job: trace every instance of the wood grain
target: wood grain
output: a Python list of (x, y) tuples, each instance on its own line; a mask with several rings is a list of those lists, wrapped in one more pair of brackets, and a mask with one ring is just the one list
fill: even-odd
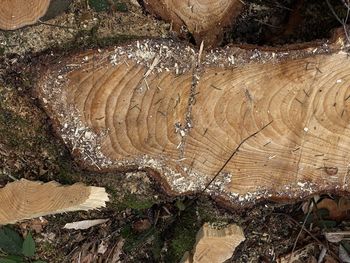
[(186, 35), (187, 30), (192, 34), (198, 45), (204, 40), (206, 46), (213, 46), (219, 43), (222, 39), (225, 29), (231, 26), (240, 12), (243, 6), (241, 1), (237, 0), (218, 0), (220, 1), (202, 0), (145, 0), (144, 3), (147, 10), (151, 13), (167, 21), (171, 22), (173, 29), (182, 35)]
[(41, 98), (52, 119), (57, 123), (57, 130), (82, 164), (96, 170), (150, 169), (157, 172), (156, 178), (161, 181), (168, 192), (178, 194), (203, 191), (230, 202), (243, 203), (264, 198), (299, 198), (321, 191), (348, 191), (350, 145), (349, 128), (350, 114), (349, 65), (348, 54), (342, 50), (342, 40), (338, 39), (331, 43), (310, 44), (302, 49), (288, 50), (263, 50), (229, 47), (200, 55), (189, 47), (180, 46), (176, 43), (147, 40), (105, 51), (84, 53), (62, 61), (48, 70), (38, 85)]
[(206, 222), (198, 232), (196, 238), (196, 243), (194, 249), (193, 257), (191, 262), (196, 263), (221, 263), (231, 258), (236, 248), (239, 244), (245, 240), (245, 237), (242, 228), (235, 224), (231, 224), (223, 227), (216, 227), (209, 224)]
[(17, 29), (24, 26), (36, 23), (46, 12), (50, 4), (50, 0), (2, 0), (0, 6), (0, 29), (7, 30), (12, 30)]
[(5, 224), (14, 223), (23, 220), (51, 214), (61, 213), (70, 211), (87, 210), (94, 209), (105, 206), (105, 202), (108, 201), (108, 197), (104, 189), (99, 187), (89, 187), (81, 184), (77, 184), (70, 186), (62, 186), (55, 182), (44, 183), (36, 181), (35, 182), (22, 179), (21, 180), (7, 184), (5, 187), (0, 189), (0, 225)]

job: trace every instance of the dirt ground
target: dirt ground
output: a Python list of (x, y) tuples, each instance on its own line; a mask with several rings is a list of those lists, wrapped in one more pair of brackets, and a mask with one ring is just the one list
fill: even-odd
[[(79, 169), (60, 139), (54, 134), (50, 121), (38, 102), (34, 92), (35, 76), (29, 69), (43, 58), (62, 56), (78, 50), (90, 48), (101, 48), (137, 38), (153, 37), (158, 38), (176, 38), (176, 34), (170, 31), (171, 25), (149, 16), (137, 1), (114, 1), (115, 5), (110, 5), (111, 1), (92, 1), (74, 0), (67, 10), (55, 18), (14, 31), (0, 31), (0, 185), (22, 178), (47, 182), (54, 180), (66, 185), (78, 182), (105, 187), (111, 199), (106, 208), (96, 211), (67, 213), (19, 223), (12, 227), (22, 234), (32, 231), (37, 247), (36, 258), (49, 262), (179, 262), (185, 252), (191, 250), (195, 242), (195, 235), (204, 222), (235, 223), (243, 227), (246, 239), (236, 250), (229, 262), (275, 262), (281, 256), (310, 244), (314, 245), (311, 255), (304, 257), (318, 259), (323, 246), (333, 253), (333, 261), (319, 261), (324, 262), (339, 262), (339, 246), (328, 242), (323, 231), (342, 231), (350, 229), (350, 222), (347, 213), (342, 217), (335, 218), (330, 215), (334, 208), (327, 207), (324, 215), (317, 209), (306, 215), (301, 208), (307, 201), (290, 204), (282, 204), (265, 201), (240, 210), (234, 210), (222, 207), (206, 196), (169, 197), (143, 172), (96, 174)], [(331, 30), (340, 25), (329, 10), (325, 1), (307, 0), (303, 1), (281, 0), (251, 0), (246, 2), (245, 10), (237, 20), (237, 26), (228, 32), (222, 45), (230, 43), (245, 43), (263, 45), (277, 45), (300, 42), (329, 37)], [(105, 223), (86, 230), (74, 230), (62, 229), (66, 223), (99, 218), (110, 219)], [(344, 16), (344, 11), (341, 1), (330, 1), (339, 16)], [(324, 194), (319, 200), (326, 199), (338, 201), (340, 197)], [(347, 243), (342, 241), (343, 248), (350, 247)], [(304, 224), (308, 231), (300, 231)], [(297, 7), (300, 12), (294, 12)]]

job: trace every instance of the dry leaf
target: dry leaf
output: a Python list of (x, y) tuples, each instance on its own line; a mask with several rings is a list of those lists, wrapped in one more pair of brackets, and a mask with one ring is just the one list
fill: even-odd
[(94, 220), (86, 220), (69, 223), (68, 223), (63, 227), (66, 229), (84, 230), (97, 225), (102, 224), (108, 221), (110, 219), (96, 219)]
[(99, 246), (97, 252), (99, 254), (103, 254), (107, 251), (108, 247), (107, 241), (106, 243), (103, 239)]
[(336, 243), (341, 241), (344, 240), (348, 240), (350, 235), (350, 231), (343, 231), (341, 232), (329, 232), (324, 234), (327, 240), (330, 242)]
[(313, 262), (313, 261), (317, 262), (313, 255), (317, 247), (317, 246), (314, 242), (303, 247), (298, 250), (281, 257), (277, 259), (277, 262), (280, 263), (284, 263), (303, 262)]
[(122, 254), (122, 248), (125, 242), (125, 240), (124, 239), (120, 239), (115, 245), (113, 250), (112, 253), (111, 260), (107, 262), (113, 263), (117, 263), (120, 262), (120, 258)]
[(50, 232), (48, 233), (41, 233), (42, 238), (39, 238), (38, 241), (42, 240), (44, 242), (53, 243), (54, 239), (55, 241), (56, 235), (57, 234)]
[(323, 198), (317, 205), (317, 209), (327, 209), (329, 212), (329, 216), (326, 218), (329, 219), (337, 221), (341, 221), (346, 218), (346, 212), (340, 210), (338, 206), (338, 204), (335, 200), (328, 198)]
[(91, 253), (88, 254), (81, 259), (78, 260), (79, 263), (93, 263), (94, 261), (94, 255)]
[(350, 199), (347, 197), (341, 197), (338, 202), (338, 206), (340, 211), (346, 211), (350, 210)]
[(350, 257), (348, 253), (344, 247), (340, 244), (339, 247), (339, 257), (342, 261), (342, 262), (346, 263), (350, 263)]
[(142, 232), (149, 229), (151, 226), (151, 224), (149, 220), (147, 219), (143, 219), (139, 220), (133, 223), (132, 229), (133, 228), (136, 232)]
[(322, 263), (324, 259), (327, 252), (327, 248), (325, 247), (323, 247), (320, 253), (319, 257), (317, 261), (317, 263)]
[(326, 233), (324, 234), (327, 240), (332, 243), (336, 243), (341, 241), (343, 240), (343, 236), (338, 234), (339, 233)]
[(326, 255), (324, 259), (324, 263), (338, 263), (338, 261), (332, 257), (328, 255)]
[(48, 222), (45, 218), (41, 217), (37, 218), (20, 223), (20, 225), (21, 229), (26, 230), (24, 231), (30, 230), (34, 231), (36, 233), (41, 233), (43, 229), (48, 223)]

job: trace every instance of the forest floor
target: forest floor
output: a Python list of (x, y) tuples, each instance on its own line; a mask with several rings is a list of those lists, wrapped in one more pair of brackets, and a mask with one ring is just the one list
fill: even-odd
[[(338, 255), (338, 245), (327, 242), (322, 231), (348, 230), (350, 226), (347, 214), (339, 219), (330, 217), (331, 209), (326, 213), (315, 212), (306, 216), (301, 208), (307, 201), (290, 204), (282, 204), (265, 201), (240, 210), (234, 210), (222, 207), (206, 196), (169, 197), (143, 172), (97, 174), (79, 169), (61, 140), (54, 134), (49, 118), (41, 107), (35, 94), (35, 76), (29, 74), (28, 67), (35, 67), (42, 56), (49, 54), (53, 57), (61, 56), (87, 48), (102, 48), (137, 38), (177, 38), (170, 30), (171, 25), (148, 16), (136, 1), (119, 1), (112, 9), (108, 1), (83, 1), (75, 0), (67, 11), (53, 19), (15, 31), (0, 31), (0, 186), (19, 178), (45, 181), (54, 180), (62, 184), (72, 184), (76, 182), (105, 187), (111, 199), (106, 208), (88, 212), (72, 212), (23, 222), (12, 226), (21, 234), (32, 231), (37, 248), (36, 258), (49, 262), (179, 262), (185, 252), (192, 249), (197, 232), (204, 222), (236, 223), (243, 228), (246, 239), (236, 250), (229, 262), (273, 262), (285, 254), (311, 244), (314, 248), (305, 258), (318, 258), (323, 247)], [(318, 4), (313, 0), (309, 0), (302, 11), (307, 23), (295, 25), (291, 33), (286, 33), (283, 28), (291, 23), (288, 15), (296, 3), (291, 0), (279, 1), (275, 0), (263, 1), (246, 1), (249, 5), (238, 19), (239, 26), (226, 35), (224, 43), (241, 43), (277, 45), (329, 37), (329, 31), (339, 25), (325, 4)], [(86, 230), (76, 230), (62, 229), (66, 223), (98, 218), (109, 219), (106, 223)], [(337, 196), (323, 195), (321, 199), (340, 200)], [(303, 223), (309, 232), (301, 231)], [(322, 21), (318, 20), (322, 13)], [(320, 31), (320, 22), (323, 26)]]

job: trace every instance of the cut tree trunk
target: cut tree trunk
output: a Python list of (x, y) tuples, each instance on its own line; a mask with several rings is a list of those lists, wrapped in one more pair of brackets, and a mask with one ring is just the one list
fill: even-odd
[(57, 132), (70, 147), (73, 153), (83, 166), (97, 171), (135, 169), (146, 169), (159, 180), (170, 194), (183, 194), (191, 192), (205, 192), (232, 203), (245, 204), (261, 198), (293, 199), (324, 191), (349, 191), (350, 129), (350, 60), (343, 48), (343, 37), (334, 37), (331, 41), (292, 46), (281, 49), (228, 47), (201, 54), (190, 48), (171, 41), (144, 40), (109, 50), (89, 51), (61, 60), (44, 71), (38, 85), (38, 94), (49, 114), (56, 124)]
[(230, 27), (242, 10), (243, 5), (240, 0), (221, 0), (217, 1), (207, 0), (144, 0), (144, 4), (146, 8), (150, 13), (171, 23), (174, 30), (183, 36), (187, 36), (187, 31), (192, 34), (198, 46), (203, 41), (205, 42), (205, 46), (214, 46), (220, 43), (224, 34), (225, 28)]

